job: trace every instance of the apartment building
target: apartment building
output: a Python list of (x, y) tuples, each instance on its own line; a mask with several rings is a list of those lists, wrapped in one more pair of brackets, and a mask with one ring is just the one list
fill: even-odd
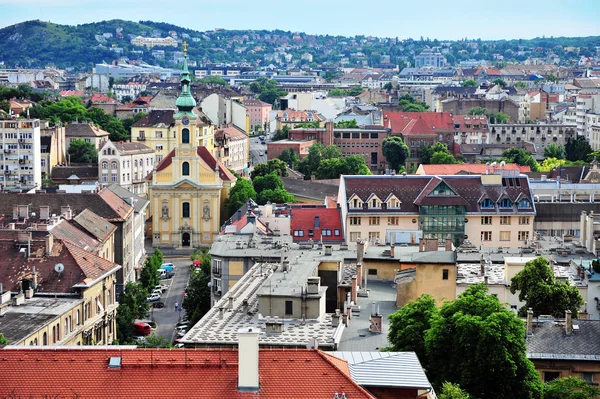
[(75, 121), (65, 126), (65, 134), (67, 147), (67, 151), (71, 143), (76, 140), (82, 140), (86, 142), (92, 143), (97, 151), (109, 138), (109, 133), (99, 128), (92, 123), (84, 122), (79, 122)]
[(233, 125), (229, 125), (221, 128), (215, 134), (215, 139), (217, 147), (217, 156), (226, 167), (235, 171), (241, 173), (248, 168), (248, 159), (250, 141), (246, 132)]
[(165, 47), (169, 46), (174, 47), (178, 46), (177, 40), (171, 37), (162, 38), (137, 36), (136, 38), (131, 39), (131, 44), (138, 46), (146, 46), (147, 48), (151, 48), (156, 46)]
[(524, 142), (533, 143), (538, 149), (539, 156), (543, 158), (543, 149), (553, 144), (564, 147), (568, 140), (573, 139), (577, 137), (577, 127), (573, 125), (540, 123), (535, 123), (531, 124), (489, 124), (490, 131), (489, 140), (489, 144), (504, 144), (518, 146)]
[(212, 122), (213, 123), (218, 126), (222, 126), (231, 124), (243, 130), (248, 134), (250, 131), (250, 119), (247, 108), (241, 103), (241, 98), (228, 98), (217, 93), (213, 93), (204, 98), (201, 102), (201, 109)]
[(123, 83), (117, 83), (112, 86), (112, 90), (118, 101), (123, 101), (127, 97), (131, 100), (137, 98), (140, 94), (142, 92), (146, 90), (146, 83), (134, 81)]
[(244, 98), (243, 103), (247, 110), (250, 121), (250, 131), (267, 131), (270, 120), (269, 116), (272, 109), (272, 105), (257, 99), (251, 98)]
[(454, 125), (454, 142), (461, 144), (484, 144), (488, 143), (489, 133), (489, 126), (486, 116), (477, 116), (453, 115), (452, 118)]
[(597, 115), (600, 114), (600, 94), (578, 94), (576, 101), (576, 115), (577, 131), (578, 135), (582, 135), (589, 140), (590, 138), (588, 135), (589, 132), (587, 128), (587, 120), (588, 114), (593, 114)]
[(533, 222), (535, 210), (527, 176), (504, 177), (500, 174), (483, 175), (425, 176), (341, 176), (337, 203), (342, 209), (342, 224), (346, 242), (354, 242), (359, 239), (367, 239), (373, 243), (388, 243), (392, 240), (397, 243), (416, 244), (423, 238), (435, 238), (442, 242), (449, 238), (458, 246), (467, 240), (475, 246), (516, 248), (533, 238)]
[(109, 140), (100, 148), (98, 155), (98, 173), (102, 187), (115, 183), (139, 196), (145, 196), (147, 193), (147, 182), (146, 178), (154, 168), (154, 150), (148, 147), (141, 142), (113, 142)]
[(47, 123), (42, 123), (40, 133), (40, 151), (41, 153), (40, 162), (42, 177), (51, 175), (53, 167), (62, 164), (66, 164), (67, 160), (66, 149), (67, 147), (65, 133), (65, 128), (62, 126), (54, 126), (50, 127)]
[(37, 119), (0, 119), (0, 134), (2, 142), (0, 144), (0, 171), (2, 180), (1, 185), (4, 190), (41, 188), (42, 180), (42, 172), (40, 126), (40, 121)]

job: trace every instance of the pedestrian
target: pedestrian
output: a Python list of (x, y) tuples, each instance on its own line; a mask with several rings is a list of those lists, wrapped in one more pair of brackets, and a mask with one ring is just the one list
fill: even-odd
[(175, 311), (177, 311), (179, 306), (178, 305), (177, 301), (175, 304)]

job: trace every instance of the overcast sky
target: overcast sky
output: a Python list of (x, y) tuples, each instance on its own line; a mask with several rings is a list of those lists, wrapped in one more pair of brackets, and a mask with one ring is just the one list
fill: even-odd
[(493, 39), (531, 38), (545, 36), (585, 36), (600, 35), (600, 0), (519, 0), (489, 1), (461, 0), (457, 2), (445, 0), (416, 1), (412, 0), (347, 1), (319, 0), (282, 1), (272, 0), (190, 0), (184, 1), (138, 0), (0, 0), (0, 28), (28, 20), (39, 19), (56, 23), (74, 25), (113, 19), (123, 19), (133, 21), (147, 20), (166, 22), (200, 31), (211, 30), (215, 28), (234, 29), (278, 29), (310, 33), (353, 36), (362, 34), (384, 37), (414, 38), (425, 37), (444, 39), (476, 38)]

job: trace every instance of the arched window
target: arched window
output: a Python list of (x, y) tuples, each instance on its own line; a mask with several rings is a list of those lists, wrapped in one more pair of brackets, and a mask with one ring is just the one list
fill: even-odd
[(65, 334), (68, 334), (70, 329), (69, 328), (69, 322), (67, 317), (65, 320), (65, 325), (64, 330)]
[(79, 326), (80, 324), (80, 311), (81, 310), (77, 309), (76, 316), (76, 325)]
[(118, 166), (118, 163), (115, 161), (114, 160), (111, 164), (111, 169), (116, 170), (117, 170)]
[(53, 326), (52, 333), (53, 343), (56, 343), (56, 326)]
[(47, 334), (45, 331), (43, 334), (43, 345), (48, 345), (48, 341)]
[(185, 128), (183, 129), (182, 130), (182, 143), (185, 144), (189, 144), (190, 142), (190, 134), (189, 129)]
[(37, 346), (38, 344), (37, 336), (34, 340), (34, 345)]
[(185, 176), (189, 176), (190, 174), (190, 166), (188, 162), (183, 162), (182, 165), (182, 175)]
[(107, 162), (103, 162), (102, 165), (102, 169), (108, 169), (108, 164)]
[(191, 217), (190, 216), (190, 203), (188, 202), (183, 202), (182, 205), (182, 217), (187, 218)]
[(138, 162), (136, 159), (134, 162), (134, 167), (138, 168), (136, 167), (138, 167)]

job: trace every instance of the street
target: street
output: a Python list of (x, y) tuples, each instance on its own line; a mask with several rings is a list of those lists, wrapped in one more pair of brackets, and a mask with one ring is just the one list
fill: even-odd
[(267, 162), (267, 153), (266, 155), (267, 146), (266, 144), (262, 144), (258, 137), (250, 138), (250, 158), (251, 166), (254, 166), (258, 164)]
[[(172, 279), (165, 280), (161, 280), (161, 284), (169, 285), (168, 289), (162, 296), (161, 301), (165, 303), (165, 307), (161, 309), (150, 309), (151, 317), (153, 317), (157, 324), (156, 335), (166, 337), (171, 343), (174, 338), (174, 331), (175, 325), (178, 321), (179, 317), (179, 312), (175, 310), (175, 303), (182, 304), (183, 300), (183, 292), (185, 289), (189, 278), (191, 261), (189, 257), (185, 258), (173, 259), (164, 258), (164, 263), (173, 263), (175, 274)], [(185, 311), (181, 311), (181, 318), (185, 315)]]

